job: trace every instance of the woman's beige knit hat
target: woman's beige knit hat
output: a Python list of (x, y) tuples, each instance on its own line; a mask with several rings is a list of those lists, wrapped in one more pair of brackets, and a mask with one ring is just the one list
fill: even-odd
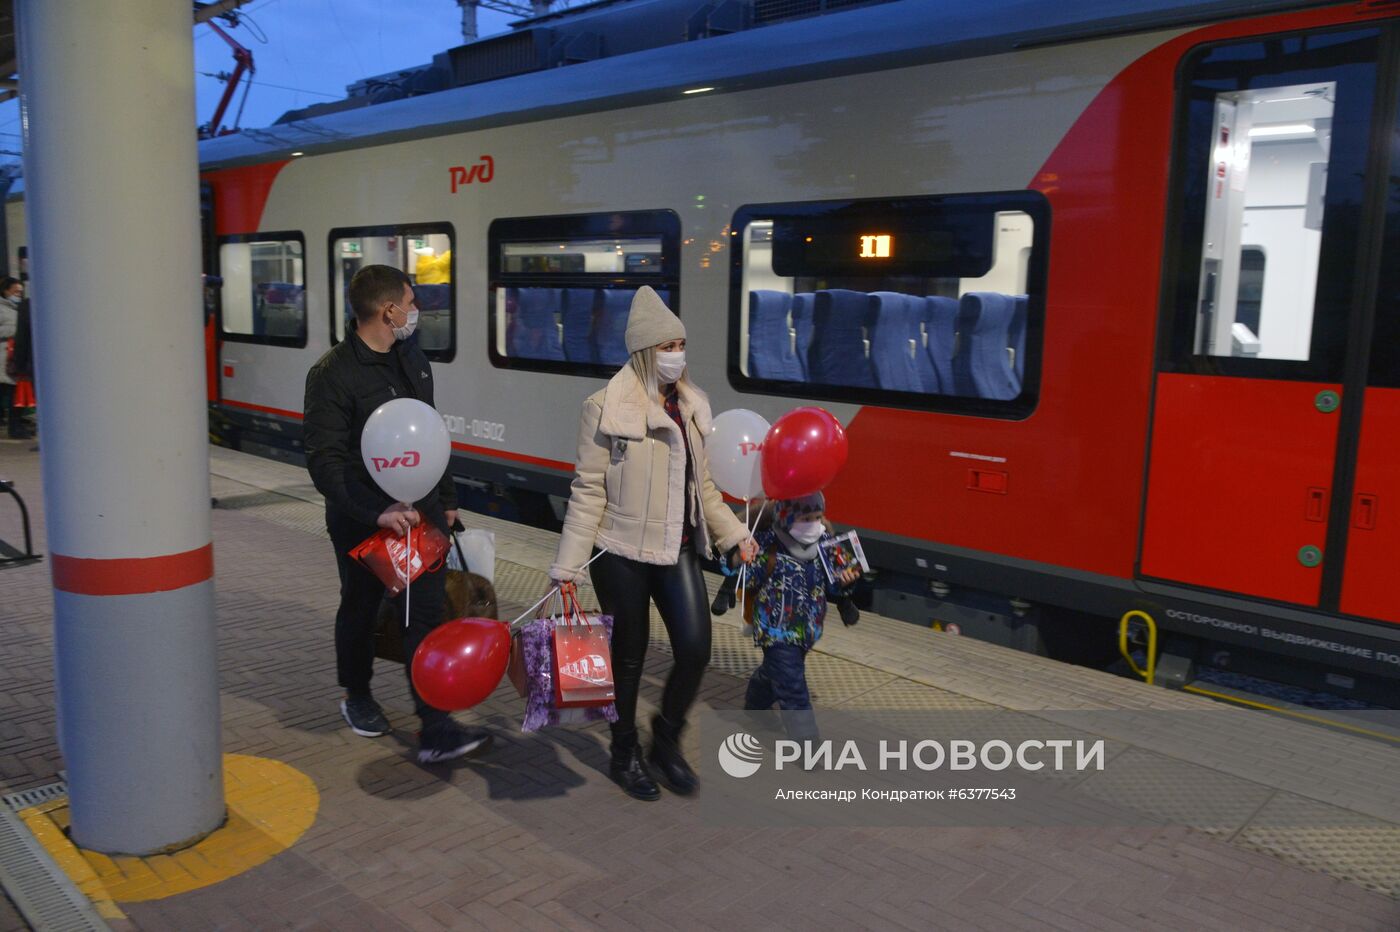
[(636, 293), (631, 304), (625, 335), (625, 343), (629, 354), (650, 347), (685, 338), (686, 334), (684, 324), (664, 303), (654, 289), (649, 286), (642, 286)]

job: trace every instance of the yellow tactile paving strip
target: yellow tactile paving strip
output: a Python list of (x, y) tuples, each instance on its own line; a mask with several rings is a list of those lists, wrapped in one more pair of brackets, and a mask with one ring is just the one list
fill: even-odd
[(320, 797), (311, 779), (283, 762), (247, 755), (224, 755), (225, 798), (228, 814), (227, 823), (196, 844), (173, 854), (146, 857), (110, 856), (78, 848), (68, 839), (69, 813), (66, 798), (25, 809), (19, 814), (34, 835), (105, 919), (124, 918), (117, 903), (160, 899), (217, 883), (264, 863), (294, 844), (315, 821)]

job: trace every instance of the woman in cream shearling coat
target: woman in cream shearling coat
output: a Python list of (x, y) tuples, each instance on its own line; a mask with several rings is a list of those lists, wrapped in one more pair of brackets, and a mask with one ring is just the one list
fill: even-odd
[(684, 366), (685, 327), (650, 287), (643, 286), (633, 300), (625, 336), (630, 362), (583, 405), (575, 479), (551, 577), (560, 583), (573, 581), (596, 547), (608, 549), (589, 569), (603, 612), (613, 616), (612, 655), (619, 720), (612, 726), (611, 776), (631, 797), (652, 800), (661, 793), (641, 761), (635, 717), (640, 676), (649, 638), (649, 603), (654, 600), (665, 624), (676, 659), (663, 693), (660, 714), (653, 719), (653, 745), (647, 757), (655, 776), (675, 792), (689, 795), (696, 787), (696, 776), (679, 752), (680, 734), (710, 658), (711, 631), (708, 601), (698, 557), (715, 549), (722, 554), (737, 546), (751, 559), (754, 545), (748, 531), (724, 503), (709, 474), (704, 444), (712, 423), (707, 397), (687, 379)]

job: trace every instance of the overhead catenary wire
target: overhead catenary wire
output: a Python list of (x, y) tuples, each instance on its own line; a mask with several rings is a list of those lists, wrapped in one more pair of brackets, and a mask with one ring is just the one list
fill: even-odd
[(248, 29), (250, 34), (254, 40), (265, 45), (270, 43), (266, 32), (248, 13), (243, 13), (238, 16), (240, 24), (245, 25)]
[[(276, 89), (325, 97), (333, 99), (338, 99), (344, 95), (330, 93), (260, 81), (249, 80), (249, 83)], [(228, 75), (224, 73), (200, 71), (200, 75), (222, 80), (226, 80)]]

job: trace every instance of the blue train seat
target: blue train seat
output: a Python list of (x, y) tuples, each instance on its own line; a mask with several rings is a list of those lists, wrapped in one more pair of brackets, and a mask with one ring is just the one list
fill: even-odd
[(813, 307), (813, 335), (809, 355), (811, 381), (831, 385), (872, 388), (877, 386), (865, 343), (865, 333), (872, 316), (872, 299), (868, 293), (838, 289), (815, 291)]
[(426, 350), (436, 350), (447, 349), (451, 343), (451, 285), (446, 283), (414, 285), (415, 302), (420, 312), (417, 331), (420, 346)]
[(254, 309), (253, 322), (255, 335), (296, 338), (301, 336), (305, 327), (305, 286), (282, 282), (266, 282), (257, 284), (254, 289)]
[(790, 315), (795, 336), (794, 349), (804, 380), (809, 378), (810, 369), (808, 360), (813, 333), (814, 298), (812, 293), (797, 293), (792, 296)]
[(1009, 345), (1013, 352), (1013, 366), (1017, 379), (1018, 385), (1024, 385), (1026, 330), (1026, 322), (1028, 311), (1028, 295), (1018, 295), (1013, 297), (1014, 303), (1014, 309), (1009, 330)]
[(515, 316), (509, 329), (508, 344), (510, 355), (533, 359), (563, 360), (564, 356), (557, 319), (560, 301), (560, 288), (523, 287), (518, 289)]
[(425, 311), (421, 310), (416, 332), (421, 347), (426, 350), (443, 350), (448, 348), (451, 342), (451, 320), (448, 312), (444, 310)]
[(562, 291), (562, 347), (565, 359), (571, 362), (591, 363), (597, 361), (597, 352), (593, 338), (594, 310), (599, 290), (588, 288), (569, 288)]
[(922, 349), (920, 324), (925, 304), (924, 299), (894, 292), (875, 292), (870, 295), (874, 311), (870, 331), (870, 359), (878, 387), (889, 390), (907, 392), (921, 392), (923, 385), (915, 360), (915, 348)]
[(750, 291), (748, 347), (748, 375), (754, 378), (801, 381), (803, 377), (801, 367), (795, 355), (789, 321), (791, 294), (769, 290)]
[(439, 284), (421, 284), (413, 286), (416, 306), (423, 312), (445, 310), (449, 309), (452, 285), (445, 283)]
[(912, 336), (914, 347), (914, 364), (919, 376), (920, 385), (923, 392), (932, 394), (939, 393), (941, 389), (937, 374), (927, 348), (931, 308), (927, 298), (915, 298), (916, 303), (912, 309), (914, 323)]
[(971, 292), (964, 295), (960, 301), (958, 319), (959, 347), (954, 359), (955, 378), (961, 383), (970, 382), (977, 397), (999, 400), (1011, 400), (1020, 393), (1020, 387), (1008, 354), (1008, 333), (1015, 306), (1014, 298), (1004, 294)]
[(594, 334), (596, 361), (605, 365), (618, 366), (625, 364), (629, 358), (625, 343), (625, 330), (635, 289), (602, 289), (602, 304)]
[(961, 390), (954, 372), (953, 361), (957, 329), (958, 301), (952, 298), (940, 296), (925, 297), (925, 328), (927, 336), (925, 353), (931, 367), (938, 391), (947, 394), (974, 394), (970, 384)]

